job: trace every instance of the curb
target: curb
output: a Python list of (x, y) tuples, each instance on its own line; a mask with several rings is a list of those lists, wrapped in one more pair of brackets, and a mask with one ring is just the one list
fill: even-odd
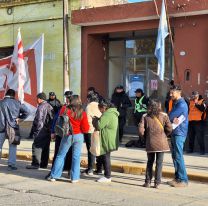
[[(111, 166), (111, 170), (114, 172), (137, 175), (145, 175), (146, 165), (142, 164), (138, 164), (137, 166), (131, 164), (125, 163), (120, 163), (112, 162)], [(208, 183), (208, 175), (195, 173), (193, 172), (188, 172), (188, 174), (189, 180), (206, 183)], [(28, 152), (28, 154), (24, 152), (17, 152), (17, 158), (18, 160), (31, 161), (32, 157), (31, 153)], [(168, 168), (165, 168), (164, 167), (162, 176), (164, 177), (173, 178), (174, 176), (174, 172), (173, 168), (172, 170)], [(81, 167), (87, 168), (87, 158), (82, 158), (80, 163)], [(8, 158), (8, 153), (2, 153), (2, 158)], [(49, 163), (52, 163), (52, 157), (49, 158)]]

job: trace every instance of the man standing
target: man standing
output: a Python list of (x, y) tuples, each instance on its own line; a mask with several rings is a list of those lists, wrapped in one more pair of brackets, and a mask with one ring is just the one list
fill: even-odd
[(43, 168), (47, 168), (49, 156), (50, 141), (51, 137), (50, 132), (53, 116), (52, 114), (53, 109), (50, 104), (47, 103), (46, 98), (46, 94), (42, 92), (37, 95), (37, 100), (38, 106), (31, 130), (30, 135), (33, 135), (32, 136), (34, 140), (32, 147), (32, 161), (31, 165), (26, 166), (27, 169), (39, 169), (39, 167)]
[[(134, 117), (136, 126), (138, 127), (138, 125), (140, 122), (143, 115), (144, 114), (147, 112), (147, 107), (149, 99), (146, 97), (142, 89), (139, 88), (135, 90), (135, 96), (136, 94), (135, 102)], [(144, 138), (140, 137), (139, 138), (138, 143), (136, 145), (141, 147), (145, 147), (145, 142)]]
[(55, 92), (49, 92), (49, 99), (47, 101), (53, 108), (54, 115), (56, 115), (59, 111), (61, 107), (62, 106), (60, 101), (58, 100), (60, 99), (57, 99)]
[[(0, 157), (1, 159), (2, 152), (2, 148), (5, 140), (6, 124), (10, 124), (8, 125), (16, 130), (19, 130), (19, 119), (23, 120), (27, 118), (29, 114), (29, 111), (25, 105), (20, 103), (19, 101), (15, 100), (15, 92), (13, 89), (9, 89), (6, 93), (4, 99), (0, 101)], [(8, 170), (17, 170), (16, 163), (16, 155), (17, 145), (10, 143), (9, 146), (9, 153), (8, 166)]]
[(203, 131), (203, 126), (202, 115), (206, 108), (203, 97), (199, 99), (199, 93), (196, 91), (195, 90), (192, 94), (191, 99), (189, 103), (189, 144), (189, 148), (188, 153), (193, 153), (194, 149), (194, 145), (195, 139), (196, 136), (200, 147), (200, 154), (203, 155), (205, 154), (205, 145)]
[(126, 120), (127, 108), (132, 106), (130, 105), (132, 105), (130, 100), (126, 93), (125, 94), (124, 87), (121, 85), (120, 85), (116, 87), (112, 96), (111, 102), (112, 100), (112, 102), (116, 107), (119, 113), (119, 139), (120, 143), (122, 142), (123, 134), (124, 127), (126, 123)]
[[(181, 96), (181, 87), (177, 85), (174, 85), (170, 90), (170, 95), (173, 101), (174, 101), (174, 105), (170, 113), (169, 114), (170, 121), (175, 124), (177, 124), (177, 126), (173, 131), (172, 136), (171, 134), (172, 154), (173, 162), (175, 170), (175, 179), (167, 183), (170, 185), (174, 187), (186, 187), (188, 184), (188, 178), (186, 170), (185, 165), (183, 154), (183, 150), (188, 130), (188, 108), (187, 104), (183, 98)], [(178, 117), (182, 117), (182, 114), (185, 120), (181, 122), (180, 123)]]

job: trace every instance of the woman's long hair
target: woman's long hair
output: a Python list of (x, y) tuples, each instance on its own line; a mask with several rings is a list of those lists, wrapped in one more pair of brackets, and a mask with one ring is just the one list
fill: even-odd
[(75, 119), (82, 119), (83, 109), (81, 100), (79, 96), (80, 95), (72, 95), (69, 99), (69, 103), (68, 107), (71, 111), (71, 116)]
[(158, 117), (160, 112), (161, 112), (161, 102), (159, 100), (155, 99), (150, 99), (148, 105), (147, 110), (147, 114), (152, 118), (154, 118), (154, 116)]

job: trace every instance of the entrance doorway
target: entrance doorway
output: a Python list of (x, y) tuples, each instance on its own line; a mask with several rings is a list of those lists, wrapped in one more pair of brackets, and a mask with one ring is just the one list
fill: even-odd
[(109, 42), (109, 59), (108, 86), (109, 84), (108, 93), (110, 99), (115, 87), (120, 84), (123, 85), (129, 97), (132, 102), (132, 107), (128, 109), (126, 128), (126, 132), (132, 133), (132, 131), (136, 133), (136, 128), (134, 122), (133, 114), (134, 110), (135, 90), (138, 88), (142, 88), (146, 96), (151, 97), (158, 98), (164, 103), (166, 95), (168, 88), (168, 83), (173, 76), (172, 65), (172, 52), (171, 45), (168, 38), (166, 41), (166, 54), (165, 77), (165, 82), (160, 81), (157, 75), (157, 60), (154, 54), (156, 43), (157, 34), (157, 30), (150, 30), (146, 31), (138, 31), (121, 33), (110, 35)]

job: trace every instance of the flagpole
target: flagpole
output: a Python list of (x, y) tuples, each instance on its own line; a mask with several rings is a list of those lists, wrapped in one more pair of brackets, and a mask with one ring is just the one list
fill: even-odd
[(69, 42), (68, 37), (69, 39), (68, 26), (68, 0), (63, 0), (63, 88), (64, 92), (68, 90), (69, 90)]
[[(8, 78), (6, 78), (6, 82), (5, 87), (4, 95), (5, 97), (8, 87)], [(9, 71), (11, 71), (12, 63), (13, 52), (11, 58), (11, 59), (9, 67)], [(21, 30), (20, 26), (17, 31), (17, 33), (20, 32), (20, 28)], [(16, 42), (15, 43), (16, 45)], [(14, 47), (15, 49), (15, 46)]]
[(156, 12), (158, 16), (159, 18), (160, 16), (158, 10), (158, 9), (157, 5), (156, 0), (154, 0), (154, 1)]
[(170, 21), (167, 10), (167, 4), (166, 0), (164, 0), (165, 4), (165, 8), (166, 12), (167, 20), (169, 31), (170, 36), (169, 34), (169, 36), (171, 43), (173, 51), (174, 63), (176, 74), (176, 78), (177, 76), (179, 82), (180, 84), (180, 79), (179, 78), (177, 65), (175, 55), (174, 45), (173, 40), (172, 29), (171, 31)]

